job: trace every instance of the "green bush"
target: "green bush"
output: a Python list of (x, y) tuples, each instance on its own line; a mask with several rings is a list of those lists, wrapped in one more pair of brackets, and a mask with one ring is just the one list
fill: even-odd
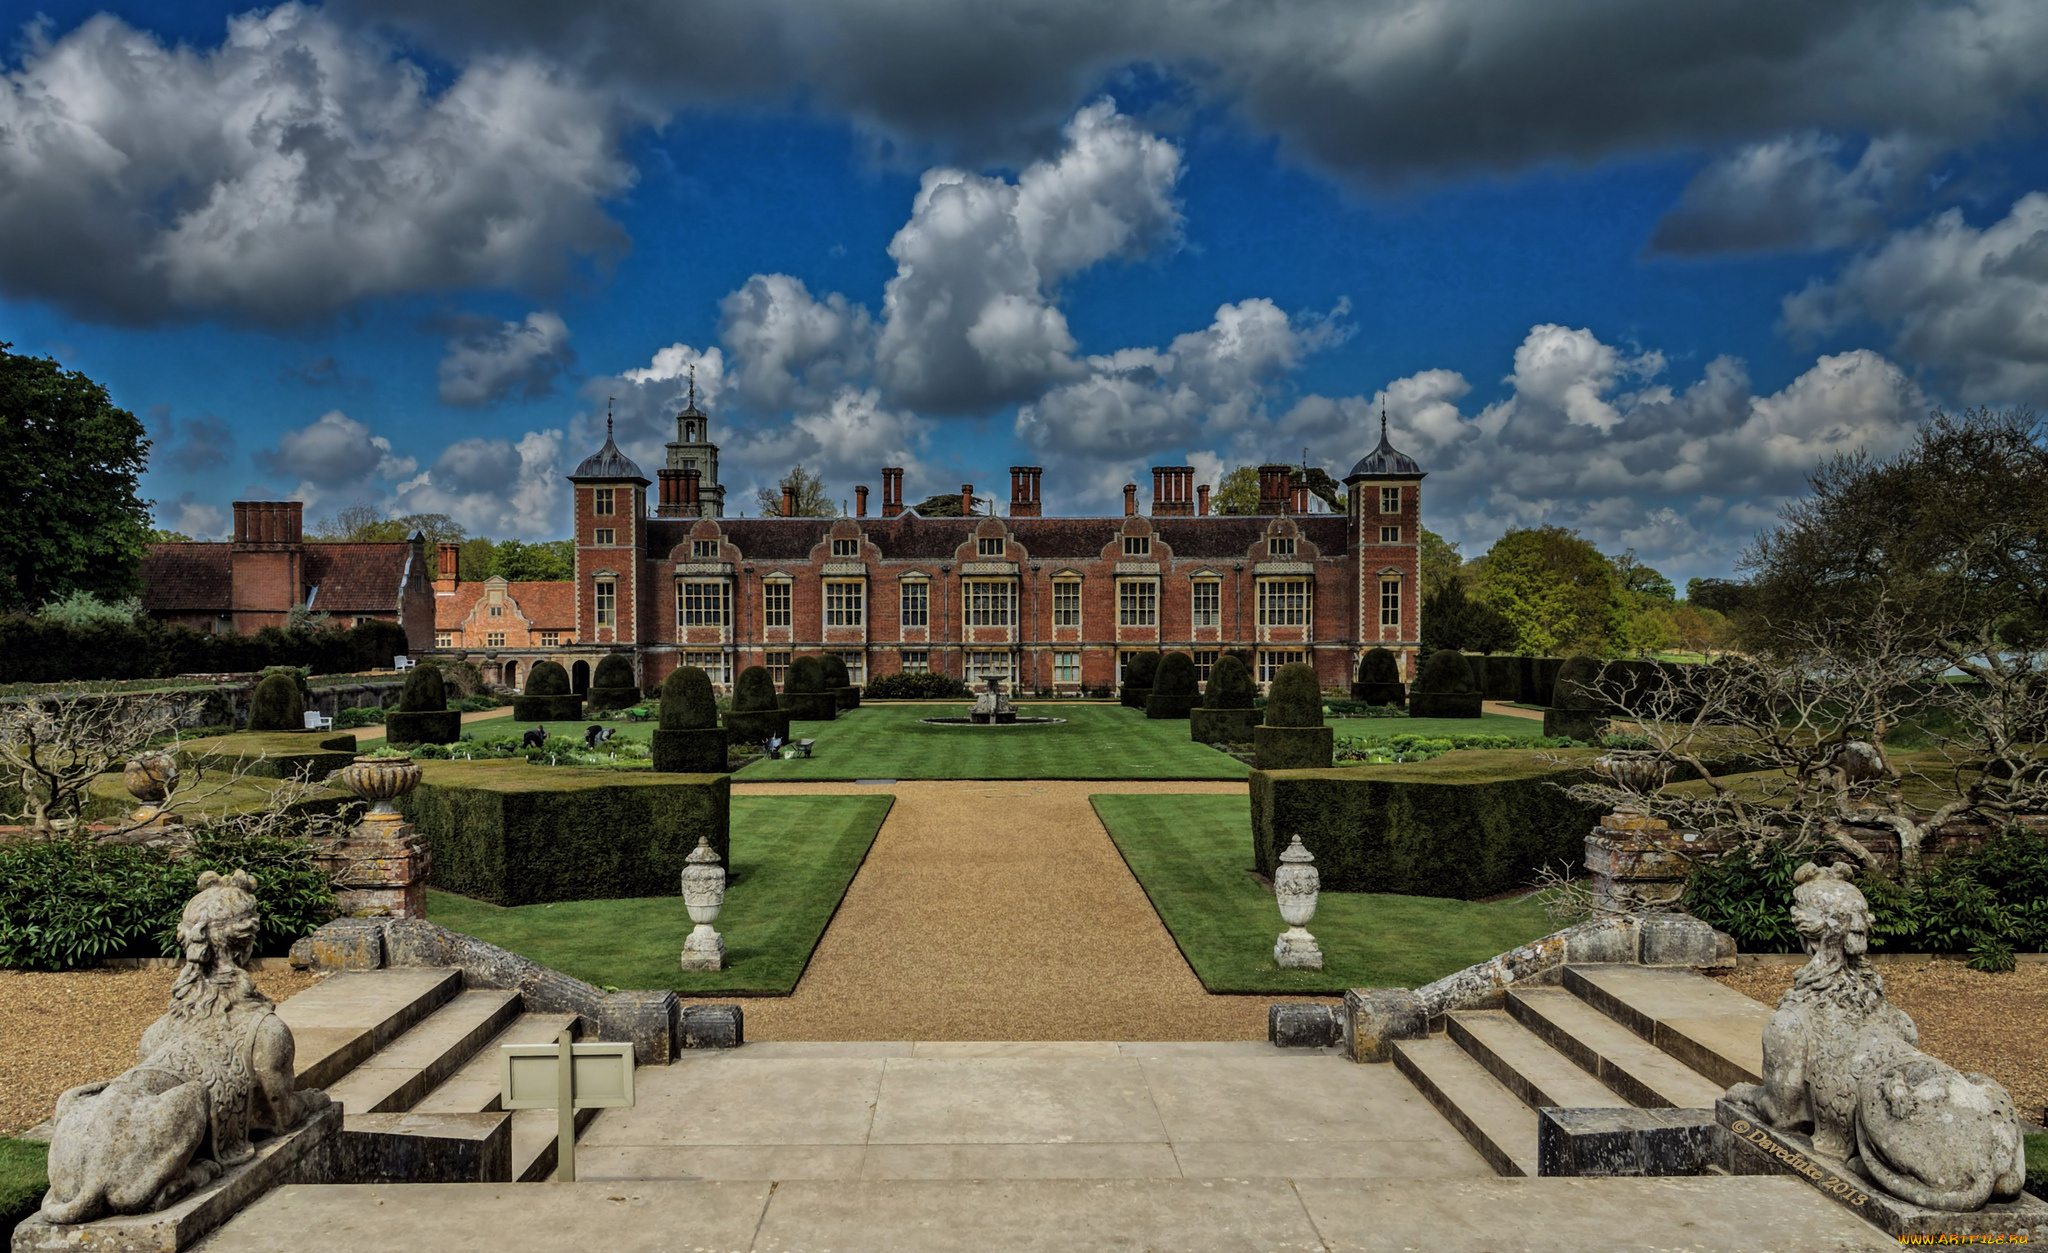
[(1470, 660), (1456, 649), (1440, 649), (1433, 652), (1423, 661), (1409, 693), (1409, 712), (1413, 717), (1436, 718), (1481, 718), (1483, 697)]
[(1155, 679), (1159, 662), (1159, 654), (1152, 652), (1138, 652), (1125, 663), (1121, 702), (1128, 707), (1143, 709)]
[(634, 677), (632, 661), (624, 654), (610, 653), (600, 659), (593, 674), (590, 687), (585, 696), (587, 714), (593, 717), (615, 710), (627, 708), (639, 703), (641, 695)]
[(897, 672), (873, 678), (863, 687), (863, 699), (898, 699), (919, 700), (961, 698), (968, 696), (967, 688), (959, 680), (947, 675), (930, 673)]
[(785, 689), (788, 693), (817, 693), (825, 690), (825, 673), (822, 659), (818, 655), (806, 654), (796, 657), (788, 668)]
[(1254, 741), (1260, 715), (1259, 710), (1248, 708), (1198, 708), (1190, 711), (1190, 734), (1193, 742), (1207, 744), (1248, 744)]
[[(2017, 830), (1994, 838), (1978, 849), (1940, 859), (1913, 881), (1905, 884), (1865, 874), (1855, 880), (1872, 908), (1871, 951), (1972, 954), (1972, 964), (1987, 969), (2010, 969), (2013, 953), (2048, 950), (2048, 841)], [(1691, 912), (1734, 937), (1742, 951), (1795, 952), (1801, 945), (1790, 918), (1796, 869), (1805, 862), (1830, 858), (1828, 850), (1791, 852), (1780, 843), (1695, 862), (1687, 876), (1685, 902)]]
[(461, 733), (461, 713), (447, 709), (445, 685), (440, 669), (432, 666), (416, 666), (411, 670), (401, 691), (398, 709), (385, 717), (387, 743), (394, 745), (417, 744), (445, 744), (457, 741)]
[(66, 840), (0, 845), (0, 967), (58, 970), (90, 965), (112, 956), (177, 956), (176, 924), (201, 872), (246, 870), (255, 877), (262, 927), (257, 944), (260, 955), (282, 955), (293, 941), (330, 920), (336, 908), (326, 873), (313, 864), (311, 844), (203, 828), (195, 833), (189, 856), (175, 857), (163, 849)]
[(1175, 651), (1164, 655), (1159, 663), (1145, 707), (1146, 716), (1151, 719), (1185, 719), (1201, 701), (1193, 658), (1187, 652)]
[(251, 699), (249, 731), (295, 731), (304, 729), (304, 709), (298, 683), (284, 673), (271, 673), (258, 683)]
[(1256, 768), (1266, 770), (1327, 768), (1333, 763), (1334, 731), (1326, 726), (1276, 726), (1263, 724), (1253, 727), (1254, 763)]
[(1585, 747), (1582, 743), (1572, 740), (1481, 734), (1462, 734), (1431, 736), (1404, 733), (1385, 736), (1361, 736), (1339, 742), (1335, 755), (1336, 761), (1375, 763), (1429, 761), (1451, 752), (1477, 750), (1520, 750)]
[(679, 666), (666, 677), (661, 687), (660, 708), (660, 728), (670, 730), (696, 730), (716, 728), (718, 724), (716, 701), (707, 671), (695, 666)]
[(1603, 670), (1601, 663), (1592, 657), (1582, 654), (1566, 659), (1559, 667), (1553, 691), (1552, 704), (1545, 710), (1544, 731), (1547, 736), (1557, 736), (1592, 742), (1601, 734), (1607, 722), (1606, 707), (1597, 687)]
[(819, 662), (822, 678), (822, 690), (834, 691), (851, 685), (850, 674), (842, 658), (830, 653), (819, 656)]
[(1524, 686), (1520, 703), (1547, 707), (1554, 704), (1553, 696), (1558, 675), (1564, 663), (1564, 659), (1551, 657), (1522, 659), (1528, 662), (1523, 672)]
[(1482, 658), (1468, 658), (1468, 663), (1473, 666), (1478, 685), (1485, 699), (1503, 702), (1517, 702), (1522, 699), (1523, 673), (1529, 659), (1515, 656), (1493, 655)]
[(838, 706), (837, 693), (826, 690), (823, 662), (818, 656), (807, 654), (795, 658), (789, 668), (782, 702), (793, 721), (830, 721), (835, 718)]
[(1323, 725), (1321, 692), (1315, 670), (1305, 663), (1291, 663), (1282, 667), (1269, 685), (1263, 725), (1270, 727), (1319, 727)]
[(57, 621), (37, 615), (0, 615), (0, 683), (60, 683), (169, 677), (183, 673), (256, 672), (272, 666), (308, 667), (321, 675), (391, 668), (393, 654), (408, 651), (403, 629), (391, 622), (366, 618), (347, 631), (328, 627), (266, 628), (250, 635), (206, 633), (147, 617), (124, 621), (117, 616), (74, 622)]
[(307, 778), (317, 781), (352, 763), (358, 744), (353, 734), (318, 737), (301, 734), (239, 732), (210, 738), (186, 740), (171, 750), (182, 771), (198, 767), (225, 772), (239, 767), (250, 778)]
[(387, 712), (383, 708), (375, 706), (344, 708), (335, 715), (334, 722), (335, 729), (350, 729), (383, 724)]
[(1256, 692), (1248, 666), (1235, 652), (1220, 656), (1213, 665), (1204, 694), (1203, 707), (1209, 710), (1253, 709)]
[(1380, 892), (1471, 899), (1527, 886), (1542, 866), (1579, 866), (1585, 835), (1598, 820), (1598, 808), (1572, 801), (1556, 784), (1578, 780), (1582, 773), (1531, 760), (1527, 754), (1460, 753), (1434, 762), (1396, 766), (1357, 766), (1323, 770), (1253, 771), (1250, 780), (1255, 862), (1261, 874), (1272, 875), (1279, 853), (1297, 833), (1314, 857), (1324, 891)]
[(583, 699), (571, 693), (568, 673), (558, 662), (542, 661), (534, 664), (528, 675), (523, 693), (513, 699), (513, 719), (522, 722), (576, 721), (582, 717)]
[(1375, 647), (1366, 651), (1361, 657), (1356, 679), (1352, 685), (1352, 699), (1363, 704), (1378, 706), (1401, 706), (1406, 704), (1406, 690), (1400, 679), (1398, 660), (1393, 652), (1383, 647)]
[(448, 762), (429, 765), (427, 779), (400, 803), (402, 812), (432, 842), (432, 885), (472, 898), (507, 906), (551, 901), (676, 895), (684, 860), (702, 834), (729, 863), (729, 776), (585, 771), (493, 762)]

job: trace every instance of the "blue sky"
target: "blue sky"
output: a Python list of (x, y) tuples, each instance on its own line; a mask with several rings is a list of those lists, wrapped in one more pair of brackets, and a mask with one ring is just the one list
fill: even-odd
[(1000, 495), (1009, 464), (1043, 464), (1049, 511), (1108, 512), (1148, 465), (1193, 463), (1206, 480), (1237, 464), (1308, 458), (1340, 474), (1377, 440), (1377, 413), (1428, 471), (1425, 522), (1477, 554), (1509, 527), (1559, 522), (1684, 578), (1721, 575), (1823, 455), (1897, 449), (1931, 407), (2048, 401), (2048, 155), (2040, 129), (2048, 69), (2048, 7), (2015, 1), (1700, 5), (1603, 0), (1233, 4), (849, 0), (824, 11), (796, 0), (512, 2), (353, 0), (321, 8), (49, 4), (11, 11), (0, 110), (0, 338), (98, 377), (158, 438), (146, 484), (162, 525), (217, 536), (234, 498), (298, 496), (315, 519), (351, 502), (452, 514), (475, 534), (541, 539), (566, 533), (565, 472), (599, 443), (609, 399), (625, 446), (651, 472), (694, 363), (735, 507), (799, 459), (843, 497), (901, 463), (913, 499), (971, 482)]

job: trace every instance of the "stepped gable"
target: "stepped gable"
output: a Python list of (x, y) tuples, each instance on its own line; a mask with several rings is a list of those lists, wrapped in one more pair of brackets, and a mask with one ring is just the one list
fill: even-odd
[(144, 607), (151, 612), (214, 611), (228, 607), (231, 593), (231, 545), (224, 542), (180, 542), (151, 545), (140, 566)]
[(309, 589), (319, 589), (312, 608), (322, 611), (390, 611), (396, 607), (404, 590), (412, 547), (411, 543), (388, 543), (308, 544), (305, 548), (304, 582)]

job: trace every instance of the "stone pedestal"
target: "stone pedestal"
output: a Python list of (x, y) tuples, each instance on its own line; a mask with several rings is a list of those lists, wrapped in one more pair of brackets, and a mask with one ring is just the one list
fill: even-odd
[(726, 951), (723, 937), (708, 924), (698, 924), (686, 938), (680, 959), (681, 969), (687, 971), (717, 971), (723, 969)]
[(1808, 1136), (1774, 1128), (1746, 1103), (1725, 1097), (1716, 1103), (1715, 1118), (1728, 1135), (1726, 1168), (1733, 1174), (1788, 1174), (1806, 1180), (1815, 1190), (1897, 1238), (1910, 1236), (1957, 1237), (1954, 1243), (1989, 1243), (1984, 1237), (2005, 1236), (2003, 1243), (2048, 1243), (2048, 1203), (2024, 1192), (2015, 1201), (1990, 1203), (1975, 1211), (1957, 1212), (1925, 1208), (1890, 1195), (1851, 1165), (1816, 1153)]
[(1276, 942), (1274, 956), (1276, 964), (1284, 969), (1289, 968), (1320, 970), (1323, 966), (1323, 956), (1313, 936), (1302, 927), (1293, 927), (1282, 933)]
[(430, 855), (426, 840), (396, 815), (375, 815), (359, 824), (344, 838), (326, 843), (314, 857), (334, 882), (338, 906), (344, 915), (416, 919), (424, 916), (423, 894), (430, 869)]
[(1673, 907), (1680, 898), (1692, 856), (1715, 847), (1696, 833), (1673, 831), (1666, 822), (1635, 813), (1609, 813), (1584, 840), (1584, 862), (1591, 880), (1597, 908), (1618, 914)]

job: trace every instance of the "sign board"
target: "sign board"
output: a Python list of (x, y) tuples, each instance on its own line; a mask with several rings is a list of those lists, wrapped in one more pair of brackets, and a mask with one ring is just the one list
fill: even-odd
[(575, 1181), (575, 1109), (618, 1108), (634, 1106), (634, 1054), (631, 1042), (574, 1042), (571, 1033), (564, 1029), (554, 1043), (542, 1045), (508, 1045), (500, 1047), (501, 1108), (508, 1111), (524, 1109), (555, 1109), (559, 1111), (557, 1180), (567, 1182)]

